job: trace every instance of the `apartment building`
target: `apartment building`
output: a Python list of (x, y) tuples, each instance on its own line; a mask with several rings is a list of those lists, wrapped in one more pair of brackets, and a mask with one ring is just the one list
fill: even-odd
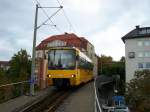
[(135, 71), (140, 70), (146, 69), (150, 69), (150, 27), (144, 27), (136, 26), (136, 28), (131, 31), (124, 36), (123, 35), (122, 39), (125, 44), (125, 49), (126, 65), (126, 82), (128, 82), (135, 77), (134, 76)]

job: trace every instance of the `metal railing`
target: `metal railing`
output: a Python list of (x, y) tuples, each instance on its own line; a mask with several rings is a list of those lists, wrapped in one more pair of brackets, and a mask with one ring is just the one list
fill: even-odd
[(21, 81), (12, 83), (0, 85), (0, 88), (3, 87), (15, 85), (19, 84), (28, 83), (30, 81), (27, 80), (25, 81)]
[(96, 83), (96, 79), (95, 77), (94, 83), (95, 97), (95, 112), (103, 112), (102, 109), (102, 105), (100, 103), (99, 99), (98, 95), (99, 97), (98, 90)]
[(0, 103), (2, 103), (9, 100), (20, 96), (25, 95), (29, 96), (30, 94), (30, 88), (29, 88), (31, 83), (34, 83), (36, 88), (35, 89), (36, 91), (40, 89), (39, 88), (38, 84), (40, 81), (38, 80), (43, 80), (43, 78), (40, 78), (36, 79), (33, 81), (29, 79), (29, 80), (18, 81), (16, 82), (12, 82), (4, 84), (1, 84), (0, 87)]
[(4, 84), (0, 85), (0, 103), (2, 103), (9, 100), (13, 98), (15, 98), (19, 96), (25, 95), (26, 93), (26, 96), (29, 92), (29, 83), (28, 82), (30, 81), (26, 80), (23, 80), (25, 81), (11, 82), (13, 83)]
[(46, 78), (46, 80), (42, 78), (35, 78), (35, 80), (26, 80), (14, 82), (0, 84), (0, 103), (2, 103), (9, 100), (23, 95), (27, 95), (27, 96), (31, 95), (30, 90), (30, 84), (33, 83), (35, 84), (35, 91), (37, 91), (43, 89), (40, 84), (41, 84), (41, 79), (43, 82), (43, 80), (47, 81), (45, 83), (45, 88), (48, 87), (47, 82), (48, 81)]

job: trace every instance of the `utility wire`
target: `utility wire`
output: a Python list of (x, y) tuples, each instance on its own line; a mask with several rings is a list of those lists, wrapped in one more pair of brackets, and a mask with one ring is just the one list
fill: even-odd
[(74, 28), (67, 15), (64, 9), (62, 9), (63, 12), (66, 19), (67, 20), (70, 27), (71, 28), (72, 28), (74, 32), (76, 32)]
[[(57, 12), (58, 12), (62, 9), (60, 8), (47, 19), (40, 25), (37, 27), (39, 28), (43, 25), (45, 25), (47, 21), (52, 20), (49, 18), (51, 18), (57, 14)], [(54, 26), (55, 26), (55, 25), (54, 24)]]
[[(71, 27), (75, 33), (76, 32), (73, 26), (66, 13), (64, 9), (62, 9), (64, 15), (69, 25), (71, 31)], [(62, 6), (59, 0), (57, 0), (58, 4), (61, 6)]]
[[(48, 19), (47, 18), (46, 22), (49, 20), (53, 25), (56, 29), (57, 31), (61, 33), (60, 27), (59, 29), (56, 24), (51, 20), (51, 18), (44, 9), (41, 5), (39, 1), (37, 0), (35, 0), (42, 10), (45, 15), (46, 15)], [(43, 26), (45, 23), (43, 24), (42, 22)], [(61, 10), (61, 7), (60, 8)], [(55, 13), (55, 15), (56, 15), (56, 14)], [(52, 17), (53, 17), (53, 16), (52, 15)]]
[(58, 3), (61, 7), (61, 2), (60, 4), (59, 0), (57, 0)]
[(76, 32), (70, 20), (69, 19), (69, 18), (66, 13), (61, 4), (59, 1), (60, 0), (57, 0), (58, 4), (60, 5), (60, 9), (56, 11), (56, 13), (55, 13), (51, 16), (50, 17), (41, 5), (40, 2), (41, 1), (35, 0), (42, 10), (45, 15), (46, 15), (48, 19), (43, 22), (38, 28), (42, 26), (43, 24), (44, 26), (47, 21), (50, 21), (56, 29), (57, 31), (62, 32), (60, 28), (56, 27), (58, 26), (56, 25), (55, 24), (51, 19), (55, 14), (56, 16), (57, 11), (58, 12), (62, 9), (63, 14), (66, 19), (67, 23), (68, 21), (69, 27), (70, 32), (71, 30), (71, 29), (75, 32)]

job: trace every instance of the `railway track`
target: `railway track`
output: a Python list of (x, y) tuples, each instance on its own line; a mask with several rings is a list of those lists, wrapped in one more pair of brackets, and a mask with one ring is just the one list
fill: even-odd
[(44, 99), (37, 101), (30, 105), (25, 108), (22, 108), (24, 109), (17, 111), (20, 112), (54, 112), (59, 105), (61, 104), (64, 99), (72, 93), (72, 91), (70, 90), (63, 91), (65, 90), (61, 91), (56, 91), (44, 98)]
[(60, 104), (61, 104), (64, 99), (68, 96), (69, 96), (70, 92), (70, 91), (66, 92), (65, 92), (58, 97), (54, 102), (49, 105), (49, 108), (44, 111), (45, 112), (54, 112), (57, 108), (59, 105)]

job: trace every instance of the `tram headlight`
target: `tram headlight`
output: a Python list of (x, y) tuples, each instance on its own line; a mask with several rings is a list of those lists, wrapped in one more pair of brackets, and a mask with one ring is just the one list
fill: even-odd
[(76, 76), (75, 75), (71, 75), (72, 78)]
[(51, 75), (49, 75), (47, 76), (51, 77)]

